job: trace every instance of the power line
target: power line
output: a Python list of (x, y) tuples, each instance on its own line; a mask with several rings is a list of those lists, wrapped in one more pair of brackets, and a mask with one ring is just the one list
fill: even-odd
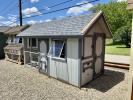
[[(69, 2), (73, 1), (75, 0), (67, 0), (63, 2), (60, 2), (60, 3), (50, 6), (46, 7), (49, 8), (50, 8), (50, 9), (58, 6)], [(38, 12), (46, 10), (47, 9), (39, 9)], [(26, 15), (30, 15), (35, 13), (37, 12), (33, 12), (29, 14)]]
[[(94, 2), (98, 1), (100, 0), (91, 0), (93, 1), (89, 1), (78, 5), (71, 6), (64, 8), (56, 10), (50, 11), (51, 12), (41, 13), (41, 14), (28, 17), (24, 17), (23, 19), (26, 19), (39, 16), (41, 15), (48, 14), (61, 11), (64, 10), (71, 8), (80, 6)], [(21, 20), (17, 20), (13, 22), (8, 25), (9, 26)]]
[[(68, 9), (75, 7), (83, 6), (83, 5), (87, 4), (98, 1), (100, 0), (93, 0), (91, 1), (90, 1), (80, 4), (72, 6), (67, 7), (60, 9), (54, 10), (49, 12), (43, 13), (36, 15), (35, 15), (28, 17), (23, 17), (23, 19), (26, 19), (36, 17), (42, 15), (48, 14), (52, 13), (57, 12)], [(39, 11), (35, 12), (33, 13), (36, 13), (41, 12)]]

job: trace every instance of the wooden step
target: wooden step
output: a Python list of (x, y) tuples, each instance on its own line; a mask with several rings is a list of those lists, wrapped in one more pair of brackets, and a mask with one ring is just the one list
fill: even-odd
[(106, 62), (105, 61), (104, 66), (117, 68), (125, 69), (129, 70), (129, 64), (118, 63), (110, 62)]

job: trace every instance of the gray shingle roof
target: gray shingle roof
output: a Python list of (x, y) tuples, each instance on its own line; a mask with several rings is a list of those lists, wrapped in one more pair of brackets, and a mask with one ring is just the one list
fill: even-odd
[(68, 17), (63, 19), (50, 21), (51, 22), (46, 22), (38, 24), (32, 25), (31, 27), (24, 31), (19, 34), (18, 36), (78, 36), (82, 35), (81, 32), (82, 29), (97, 15), (95, 14), (92, 14), (88, 15), (84, 15), (72, 17)]

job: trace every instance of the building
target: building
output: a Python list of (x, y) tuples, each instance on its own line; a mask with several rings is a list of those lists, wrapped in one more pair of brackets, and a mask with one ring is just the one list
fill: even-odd
[(3, 33), (11, 27), (4, 26), (0, 26), (0, 59), (4, 59), (5, 58), (4, 49), (4, 47), (8, 44), (6, 42), (8, 38), (8, 37)]
[(100, 10), (100, 12), (93, 14), (77, 16), (73, 17), (69, 17), (58, 20), (55, 20), (38, 24), (33, 25), (29, 28), (22, 32), (18, 35), (19, 37), (23, 38), (24, 52), (24, 64), (26, 65), (30, 65), (35, 67), (39, 67), (39, 70), (45, 74), (49, 76), (53, 77), (75, 86), (80, 87), (86, 84), (100, 75), (104, 73), (104, 66), (105, 44), (105, 39), (107, 38), (111, 38), (112, 36), (109, 28), (104, 17), (103, 13)]
[(6, 60), (21, 64), (22, 62), (23, 64), (23, 51), (22, 38), (19, 38), (15, 36), (29, 27), (28, 25), (23, 25), (25, 26), (14, 26), (7, 29), (4, 33), (4, 34), (7, 38), (6, 44), (7, 42), (7, 44), (4, 48), (5, 58)]
[[(129, 82), (128, 91), (128, 98), (129, 96), (128, 100), (133, 100), (133, 17), (132, 18), (132, 30), (131, 43), (131, 47), (130, 60), (130, 64), (129, 75), (129, 79), (128, 84)], [(128, 0), (128, 5), (127, 9), (129, 10), (133, 10), (133, 0)], [(133, 14), (131, 15), (133, 16)]]

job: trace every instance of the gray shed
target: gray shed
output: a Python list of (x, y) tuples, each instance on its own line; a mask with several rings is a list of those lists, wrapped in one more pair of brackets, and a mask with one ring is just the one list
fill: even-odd
[(77, 16), (64, 18), (65, 19), (55, 20), (51, 21), (33, 25), (25, 31), (21, 32), (18, 36), (23, 38), (24, 48), (24, 64), (34, 66), (39, 68), (39, 70), (47, 75), (58, 79), (75, 86), (80, 87), (86, 84), (98, 76), (104, 73), (104, 66), (105, 44), (105, 38), (111, 38), (112, 36), (109, 28), (105, 20), (103, 13), (101, 11), (93, 14)]

